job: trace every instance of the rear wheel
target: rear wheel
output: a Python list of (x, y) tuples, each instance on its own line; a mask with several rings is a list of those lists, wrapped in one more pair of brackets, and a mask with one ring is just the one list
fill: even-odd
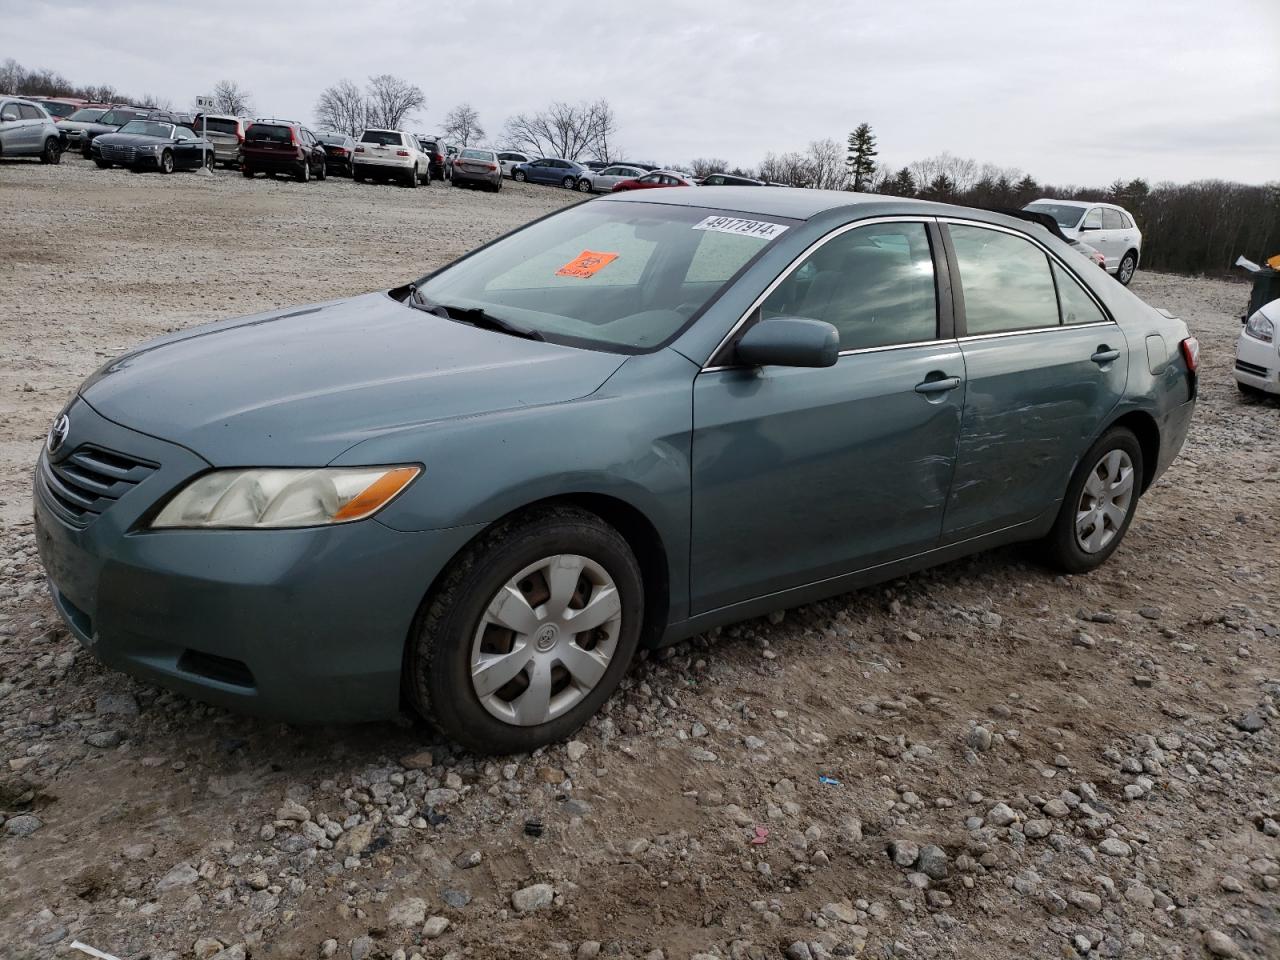
[(112, 166), (111, 162), (101, 159), (95, 159), (95, 164), (101, 169), (108, 169)]
[(366, 178), (363, 170), (358, 165), (352, 164), (352, 177), (355, 182), (364, 182)]
[(254, 172), (251, 168), (246, 165), (241, 168), (242, 176), (251, 180), (254, 176)]
[(327, 177), (327, 166), (323, 162), (318, 165), (316, 177), (320, 181), (324, 181)]
[(1116, 278), (1123, 285), (1127, 286), (1131, 281), (1136, 270), (1137, 256), (1133, 251), (1128, 251), (1122, 259), (1117, 271)]
[(216, 155), (211, 152), (207, 152), (205, 155), (204, 165), (211, 174), (214, 170), (216, 165)]
[(40, 158), (42, 163), (49, 164), (59, 164), (62, 152), (60, 142), (57, 137), (48, 137), (45, 141), (43, 149)]
[(1118, 547), (1128, 529), (1137, 507), (1144, 467), (1142, 449), (1135, 435), (1125, 427), (1114, 427), (1105, 433), (1081, 460), (1069, 485), (1054, 527), (1041, 544), (1043, 555), (1049, 564), (1068, 573), (1083, 573), (1099, 567)]
[(512, 179), (518, 182), (527, 182), (527, 174), (523, 171), (517, 170), (512, 173)]
[(171, 174), (174, 170), (174, 159), (172, 151), (166, 149), (161, 155), (158, 166), (161, 173), (166, 174)]
[(577, 184), (577, 189), (579, 192), (590, 193), (592, 192), (592, 184), (587, 178), (581, 178)]
[(575, 178), (571, 176), (567, 176), (562, 179), (562, 187), (566, 189), (573, 189), (575, 185)]
[(408, 645), (406, 679), (415, 707), (452, 739), (475, 751), (502, 754), (525, 752), (567, 736), (588, 720), (616, 688), (638, 644), (643, 607), (643, 581), (633, 553), (619, 533), (594, 515), (572, 507), (552, 507), (504, 521), (477, 540), (452, 563), (421, 607)]
[(295, 175), (297, 180), (304, 183), (309, 182), (311, 172), (309, 160), (303, 160)]
[(417, 188), (419, 184), (416, 166), (409, 170), (403, 181), (404, 186), (410, 188)]

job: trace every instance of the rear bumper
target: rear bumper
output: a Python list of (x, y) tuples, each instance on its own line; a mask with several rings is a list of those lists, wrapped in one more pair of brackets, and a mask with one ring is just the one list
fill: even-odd
[(476, 173), (470, 172), (454, 167), (452, 174), (452, 179), (456, 182), (470, 182), (494, 184), (498, 182), (502, 179), (500, 171), (484, 173)]
[(1236, 357), (1234, 369), (1235, 380), (1240, 383), (1269, 393), (1280, 394), (1280, 353), (1274, 343), (1268, 344), (1248, 336), (1242, 332), (1237, 341)]
[(399, 708), (401, 666), (407, 638), (420, 601), (434, 577), (478, 529), (463, 528), (423, 533), (401, 533), (373, 520), (327, 528), (269, 531), (147, 531), (138, 524), (157, 500), (208, 466), (188, 450), (129, 431), (97, 416), (88, 405), (78, 400), (70, 411), (73, 433), (65, 446), (71, 451), (84, 442), (145, 458), (161, 467), (81, 528), (66, 522), (38, 479), (34, 499), (37, 543), (56, 608), (77, 640), (103, 664), (192, 697), (240, 711), (291, 722), (351, 722), (395, 716)]
[(273, 172), (288, 172), (299, 171), (303, 163), (303, 158), (295, 156), (247, 154), (242, 156), (242, 165), (254, 171)]
[(361, 153), (353, 158), (353, 165), (357, 167), (374, 168), (402, 172), (407, 172), (414, 169), (415, 164), (412, 158), (373, 158)]

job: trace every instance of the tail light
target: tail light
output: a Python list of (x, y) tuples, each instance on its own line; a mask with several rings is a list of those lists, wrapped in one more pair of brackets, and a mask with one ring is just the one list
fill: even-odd
[(410, 156), (409, 151), (405, 150), (398, 150), (396, 155), (400, 157), (406, 157)]
[(443, 163), (444, 158), (442, 153), (435, 153), (434, 158), (435, 162), (439, 163)]
[(293, 128), (289, 128), (290, 138), (290, 142), (292, 146), (298, 146), (298, 141), (295, 133)]
[(1197, 372), (1200, 358), (1200, 346), (1197, 338), (1193, 337), (1188, 337), (1181, 341), (1181, 348), (1188, 370), (1193, 374)]
[(486, 164), (486, 168), (490, 171), (495, 171), (499, 169), (497, 165), (493, 164)]
[(365, 152), (365, 148), (362, 146), (356, 146), (354, 152), (358, 153), (362, 153)]

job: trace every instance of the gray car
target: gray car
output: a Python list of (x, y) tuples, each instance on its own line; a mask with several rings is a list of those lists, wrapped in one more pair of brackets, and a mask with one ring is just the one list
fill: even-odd
[(54, 122), (42, 106), (17, 97), (0, 97), (0, 157), (39, 157), (43, 163), (58, 164), (62, 153), (60, 134)]
[(610, 165), (598, 171), (584, 171), (583, 175), (577, 180), (576, 190), (585, 193), (601, 192), (606, 193), (611, 191), (616, 184), (626, 180), (637, 179), (646, 175), (649, 171), (643, 168), (629, 165)]
[(450, 163), (452, 184), (456, 187), (467, 185), (482, 186), (493, 192), (501, 191), (503, 178), (501, 163), (497, 153), (491, 150), (472, 148), (462, 148)]
[(1198, 347), (1184, 323), (1146, 305), (1036, 224), (986, 211), (849, 192), (729, 187), (614, 194), (560, 210), (399, 288), (175, 332), (106, 364), (82, 386), (53, 424), (35, 473), (35, 533), (56, 607), (73, 635), (103, 663), (204, 700), (293, 721), (349, 721), (395, 715), (404, 699), (455, 740), (479, 751), (524, 752), (574, 732), (612, 695), (637, 650), (877, 582), (1002, 544), (1032, 540), (1052, 567), (1080, 575), (1099, 566), (1120, 546), (1143, 494), (1177, 456), (1196, 405)]

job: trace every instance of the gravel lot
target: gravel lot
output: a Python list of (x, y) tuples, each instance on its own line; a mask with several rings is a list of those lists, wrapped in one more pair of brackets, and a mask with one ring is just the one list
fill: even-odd
[(234, 174), (134, 175), (69, 158), (59, 168), (0, 162), (0, 822), (0, 957), (70, 956), (73, 939), (124, 958), (661, 958), (960, 957), (964, 958), (1280, 956), (1280, 405), (1238, 400), (1230, 373), (1244, 285), (1139, 273), (1135, 292), (1184, 316), (1204, 346), (1201, 404), (1182, 458), (1145, 498), (1122, 551), (1091, 577), (1053, 577), (1012, 548), (696, 639), (635, 665), (623, 689), (575, 742), (497, 763), (460, 754), (411, 723), (299, 730), (233, 716), (103, 670), (61, 629), (45, 593), (30, 524), (29, 475), (47, 425), (85, 375), (135, 341), (197, 322), (390, 286), (573, 198), (560, 190), (507, 185), (501, 194), (369, 185), (246, 181)]

